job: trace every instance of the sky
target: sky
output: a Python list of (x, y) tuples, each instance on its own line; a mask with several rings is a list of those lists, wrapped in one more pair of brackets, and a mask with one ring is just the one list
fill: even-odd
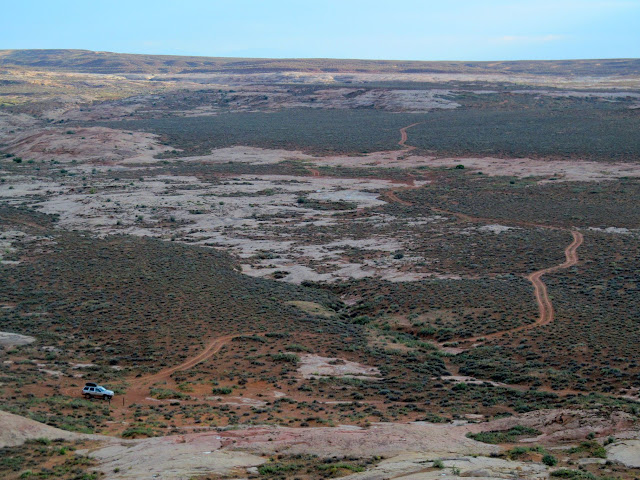
[(347, 0), (127, 0), (0, 0), (0, 49), (78, 49), (131, 53), (273, 58), (345, 58), (411, 60), (523, 60), (602, 58), (640, 58), (640, 0), (443, 0), (439, 1)]

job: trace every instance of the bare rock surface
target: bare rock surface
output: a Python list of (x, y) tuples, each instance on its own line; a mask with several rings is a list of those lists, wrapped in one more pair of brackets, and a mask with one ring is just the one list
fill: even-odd
[(637, 439), (633, 440), (627, 440), (613, 444), (607, 447), (607, 459), (618, 462), (630, 468), (640, 468), (640, 440)]
[(422, 452), (424, 458), (433, 459), (446, 456), (487, 455), (499, 451), (499, 447), (478, 442), (465, 437), (466, 427), (453, 428), (449, 425), (418, 423), (408, 424), (379, 423), (365, 429), (351, 426), (341, 426), (333, 428), (302, 428), (256, 427), (237, 430), (218, 431), (136, 440), (113, 440), (110, 444), (87, 453), (100, 462), (102, 470), (115, 479), (152, 478), (154, 474), (161, 474), (163, 479), (187, 478), (191, 475), (211, 473), (228, 474), (239, 468), (255, 467), (265, 462), (264, 456), (280, 453), (285, 455), (312, 454), (322, 458), (352, 456), (367, 458), (377, 455), (384, 456), (394, 456), (408, 452)]
[(397, 456), (383, 461), (370, 470), (345, 477), (343, 479), (356, 480), (381, 480), (387, 478), (417, 479), (424, 480), (469, 477), (476, 479), (503, 478), (540, 479), (548, 477), (548, 469), (540, 464), (519, 462), (481, 456), (474, 457), (470, 456), (451, 457), (442, 459), (443, 468), (433, 468), (434, 455), (420, 454), (407, 454)]
[(28, 159), (48, 161), (52, 159), (63, 162), (74, 160), (100, 162), (116, 162), (126, 159), (130, 162), (137, 163), (153, 163), (159, 161), (152, 157), (172, 148), (157, 143), (157, 135), (139, 132), (130, 132), (102, 127), (83, 127), (66, 129), (50, 128), (28, 132), (12, 139), (7, 150), (16, 155)]
[(364, 365), (359, 363), (336, 358), (326, 357), (310, 354), (305, 354), (300, 357), (301, 362), (298, 371), (305, 378), (316, 378), (326, 376), (348, 377), (355, 378), (377, 379), (380, 374), (378, 368)]
[(19, 334), (8, 332), (0, 332), (0, 346), (5, 347), (26, 345), (35, 341), (34, 337)]
[(478, 442), (466, 437), (467, 426), (454, 427), (450, 424), (434, 424), (421, 422), (407, 424), (377, 423), (368, 428), (345, 426), (321, 428), (268, 428), (264, 427), (224, 432), (224, 437), (232, 441), (235, 448), (266, 455), (275, 453), (292, 454), (314, 454), (321, 457), (344, 456), (370, 457), (377, 455), (386, 456), (409, 452), (428, 452), (435, 455), (486, 455), (499, 451), (499, 447)]
[(108, 438), (95, 435), (88, 435), (75, 433), (62, 430), (16, 415), (4, 411), (0, 411), (0, 448), (21, 445), (26, 441), (39, 438), (75, 440), (80, 439), (93, 439)]
[(188, 436), (161, 437), (135, 441), (121, 441), (88, 453), (100, 462), (101, 468), (109, 478), (120, 479), (158, 478), (167, 479), (181, 479), (210, 473), (227, 475), (239, 468), (255, 467), (265, 462), (263, 458), (249, 453), (233, 451), (220, 450), (221, 444), (219, 435), (208, 436), (208, 441), (199, 441), (200, 436), (186, 435)]
[(520, 415), (469, 426), (470, 431), (476, 432), (498, 430), (507, 430), (518, 425), (528, 426), (544, 432), (540, 436), (530, 439), (531, 442), (540, 443), (549, 443), (582, 440), (590, 433), (594, 433), (598, 436), (614, 435), (618, 432), (637, 429), (638, 425), (634, 417), (627, 413), (620, 411), (614, 411), (605, 416), (594, 410), (551, 409), (531, 412)]

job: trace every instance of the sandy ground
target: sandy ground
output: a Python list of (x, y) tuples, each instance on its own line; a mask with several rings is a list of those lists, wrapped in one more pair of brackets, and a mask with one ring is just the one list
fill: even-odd
[(607, 447), (607, 455), (608, 459), (618, 462), (630, 468), (640, 468), (640, 440), (628, 440), (612, 444)]
[(305, 378), (317, 378), (325, 376), (345, 377), (365, 379), (376, 379), (380, 374), (378, 368), (364, 365), (358, 363), (336, 358), (325, 357), (309, 354), (300, 355), (300, 363), (297, 371)]
[(36, 340), (34, 337), (24, 335), (8, 332), (0, 332), (0, 346), (5, 347), (17, 346), (26, 345), (32, 343)]

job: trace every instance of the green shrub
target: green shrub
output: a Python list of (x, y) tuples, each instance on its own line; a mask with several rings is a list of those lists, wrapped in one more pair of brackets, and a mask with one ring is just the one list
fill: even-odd
[(232, 393), (232, 388), (228, 387), (214, 387), (211, 392), (215, 395), (226, 395)]
[(155, 434), (151, 428), (142, 426), (137, 426), (128, 429), (123, 432), (122, 435), (123, 438), (128, 438), (140, 436), (152, 437)]
[(510, 443), (517, 440), (519, 436), (530, 435), (540, 435), (541, 432), (533, 428), (518, 425), (506, 431), (494, 431), (474, 433), (468, 433), (467, 437), (484, 443), (495, 444), (506, 443)]
[(300, 360), (299, 356), (292, 353), (279, 353), (271, 355), (272, 360), (276, 362), (283, 362), (297, 364)]

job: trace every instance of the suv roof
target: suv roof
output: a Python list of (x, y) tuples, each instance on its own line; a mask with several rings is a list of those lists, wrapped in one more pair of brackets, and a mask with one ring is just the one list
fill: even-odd
[(98, 385), (96, 383), (90, 382), (86, 382), (85, 385), (87, 387), (97, 387)]

